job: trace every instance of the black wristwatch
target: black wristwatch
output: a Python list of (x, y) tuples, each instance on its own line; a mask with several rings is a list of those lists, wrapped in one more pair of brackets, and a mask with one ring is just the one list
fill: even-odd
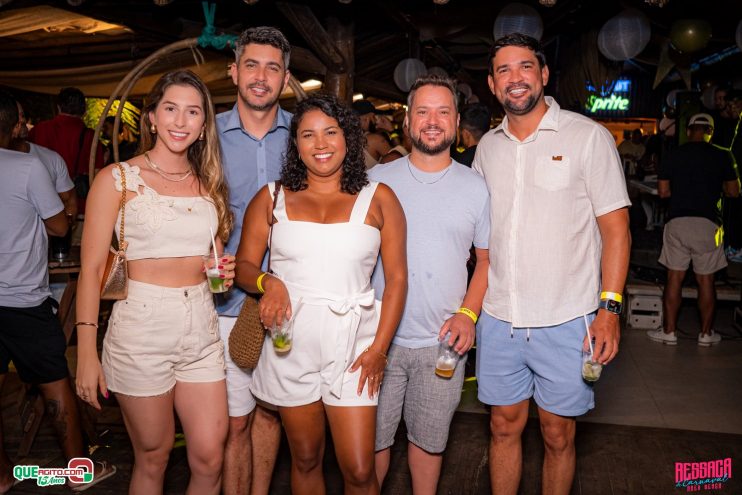
[(623, 306), (622, 303), (612, 299), (604, 299), (600, 301), (599, 308), (604, 309), (609, 312), (618, 315), (622, 314), (622, 310)]

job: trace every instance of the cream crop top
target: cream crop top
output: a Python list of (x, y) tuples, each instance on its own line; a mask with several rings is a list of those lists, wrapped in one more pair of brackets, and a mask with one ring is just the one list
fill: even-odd
[[(141, 168), (122, 162), (126, 177), (126, 188), (138, 195), (125, 203), (125, 239), (128, 243), (126, 254), (128, 260), (197, 256), (209, 254), (211, 247), (210, 225), (215, 234), (219, 225), (215, 208), (207, 197), (178, 197), (161, 195), (145, 184), (139, 174)], [(118, 167), (113, 167), (112, 171), (117, 191), (121, 192), (121, 175)], [(116, 223), (116, 236), (120, 233), (121, 212), (119, 211)]]

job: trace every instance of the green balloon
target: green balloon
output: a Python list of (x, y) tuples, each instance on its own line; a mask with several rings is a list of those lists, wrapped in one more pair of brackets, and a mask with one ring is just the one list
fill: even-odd
[(712, 28), (708, 21), (696, 19), (688, 19), (684, 20), (679, 20), (673, 23), (670, 33), (670, 38), (672, 46), (677, 50), (684, 53), (689, 53), (698, 51), (705, 47), (710, 39), (712, 34)]

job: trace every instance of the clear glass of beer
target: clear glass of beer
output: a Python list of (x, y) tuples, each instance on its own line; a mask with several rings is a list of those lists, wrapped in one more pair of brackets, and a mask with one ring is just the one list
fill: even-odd
[(455, 369), (460, 357), (458, 353), (454, 350), (453, 346), (449, 345), (450, 334), (447, 334), (445, 338), (439, 343), (438, 354), (436, 362), (435, 374), (443, 378), (449, 379), (453, 376)]

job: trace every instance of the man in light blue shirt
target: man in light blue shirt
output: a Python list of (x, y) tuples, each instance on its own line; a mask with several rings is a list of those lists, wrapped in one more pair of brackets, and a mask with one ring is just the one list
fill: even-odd
[[(247, 206), (261, 187), (279, 178), (288, 139), (291, 114), (279, 108), (278, 99), (290, 77), (288, 69), (291, 46), (281, 32), (272, 27), (254, 27), (243, 32), (235, 44), (236, 61), (229, 69), (238, 91), (237, 102), (233, 109), (217, 116), (217, 126), (221, 147), (226, 181), (229, 189), (230, 207), (234, 215), (234, 227), (225, 249), (229, 253), (236, 254), (241, 235), (243, 219)], [(280, 425), (277, 414), (257, 405), (249, 389), (253, 372), (237, 367), (228, 354), (228, 339), (245, 298), (245, 293), (235, 286), (218, 304), (220, 334), (225, 346), (229, 416), (229, 432), (224, 456), (223, 493), (227, 495), (250, 493), (267, 495), (280, 439)]]
[[(376, 166), (369, 171), (369, 178), (390, 186), (401, 202), (407, 221), (408, 292), (403, 316), (389, 351), (385, 376), (379, 396), (376, 437), (376, 469), (380, 486), (389, 468), (391, 446), (402, 414), (408, 431), (408, 456), (414, 494), (435, 493), (439, 477), (451, 419), (459, 401), (464, 378), (465, 355), (474, 343), (475, 325), (487, 285), (489, 221), (489, 196), (484, 180), (469, 168), (451, 159), (450, 147), (455, 138), (458, 121), (455, 89), (451, 80), (434, 76), (423, 76), (414, 83), (408, 97), (408, 112), (405, 123), (413, 145), (409, 155), (389, 163)], [(450, 343), (461, 356), (449, 379), (435, 373), (440, 339)], [(380, 261), (372, 279), (377, 299), (382, 297), (384, 286), (383, 268)], [(473, 243), (476, 254), (476, 267), (467, 291), (467, 263)]]

